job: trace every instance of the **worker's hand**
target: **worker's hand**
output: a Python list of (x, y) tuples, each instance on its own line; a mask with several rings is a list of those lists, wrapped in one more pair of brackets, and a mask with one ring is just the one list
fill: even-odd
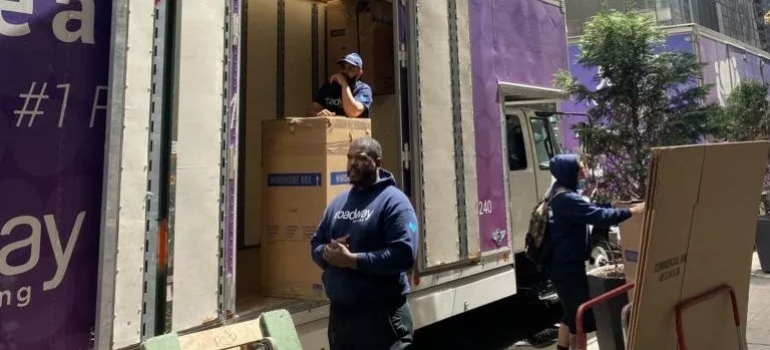
[(642, 202), (631, 207), (630, 210), (633, 216), (634, 215), (639, 215), (644, 213), (646, 209), (646, 204), (643, 202)]
[(332, 240), (324, 249), (324, 259), (331, 265), (343, 268), (355, 269), (357, 266), (357, 259), (356, 254), (350, 252), (347, 243), (347, 236), (343, 239)]
[(318, 116), (333, 116), (336, 114), (326, 109), (324, 109), (320, 111), (315, 115)]
[(344, 245), (348, 247), (349, 249), (349, 242), (348, 244), (349, 235), (345, 235), (345, 236), (336, 239), (332, 239), (330, 244), (334, 247), (336, 248), (339, 245)]
[(340, 73), (336, 73), (330, 77), (330, 82), (332, 83), (336, 82), (337, 83), (344, 88), (348, 86), (348, 83), (346, 77)]

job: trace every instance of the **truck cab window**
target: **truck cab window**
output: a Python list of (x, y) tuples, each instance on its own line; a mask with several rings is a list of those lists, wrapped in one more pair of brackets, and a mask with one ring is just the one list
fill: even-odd
[(535, 146), (535, 151), (540, 169), (544, 170), (549, 168), (549, 160), (555, 156), (552, 142), (550, 129), (550, 124), (547, 119), (541, 118), (530, 118), (533, 139)]
[(524, 139), (523, 130), (520, 119), (517, 115), (506, 115), (507, 133), (506, 133), (508, 153), (509, 163), (509, 171), (515, 171), (527, 169), (527, 164), (526, 149)]

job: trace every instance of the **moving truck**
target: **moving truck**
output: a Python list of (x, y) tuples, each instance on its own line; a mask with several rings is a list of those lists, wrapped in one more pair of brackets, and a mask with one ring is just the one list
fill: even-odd
[[(37, 171), (16, 176), (23, 180), (44, 172), (53, 183), (36, 189), (49, 194), (48, 206), (28, 206), (35, 214), (14, 219), (21, 200), (1, 207), (0, 300), (3, 341), (20, 349), (63, 348), (123, 349), (137, 347), (143, 340), (169, 331), (190, 332), (252, 318), (267, 310), (281, 308), (291, 311), (305, 349), (325, 348), (328, 304), (322, 297), (275, 292), (263, 284), (264, 258), (283, 267), (290, 278), (321, 273), (297, 268), (310, 254), (309, 242), (304, 251), (276, 252), (266, 243), (263, 212), (276, 202), (265, 201), (265, 131), (270, 121), (303, 117), (316, 89), (335, 71), (335, 59), (357, 50), (364, 59), (364, 79), (375, 91), (370, 134), (384, 145), (384, 163), (412, 201), (420, 219), (418, 262), (411, 273), (413, 292), (409, 295), (417, 329), (516, 294), (542, 295), (543, 279), (521, 254), (531, 209), (552, 183), (547, 161), (559, 151), (553, 124), (534, 111), (553, 111), (566, 94), (552, 86), (553, 73), (568, 66), (562, 1), (553, 0), (445, 0), (343, 0), (103, 1), (81, 0), (39, 8), (37, 0), (22, 0), (17, 6), (1, 7), (0, 46), (44, 54), (49, 61), (18, 60), (15, 70), (44, 75), (30, 89), (28, 80), (3, 90), (3, 114), (16, 117), (0, 127), (14, 136), (4, 159)], [(51, 162), (72, 161), (51, 171), (18, 157), (24, 139), (13, 135), (38, 138), (52, 145), (34, 155)], [(27, 254), (10, 254), (29, 245), (39, 255), (42, 268), (32, 282), (25, 280)], [(36, 97), (29, 106), (12, 101), (42, 93), (47, 88), (46, 119), (31, 112)], [(6, 182), (0, 169), (0, 183), (18, 198), (30, 193), (21, 182)], [(53, 237), (39, 251), (34, 247), (27, 225), (36, 237)], [(36, 115), (35, 125), (52, 125), (44, 132), (23, 134)], [(56, 79), (80, 78), (84, 84), (70, 86)], [(57, 51), (33, 50), (36, 39)], [(67, 180), (84, 166), (88, 176)], [(316, 179), (325, 185), (331, 174), (323, 173)], [(70, 158), (68, 141), (80, 152)]]

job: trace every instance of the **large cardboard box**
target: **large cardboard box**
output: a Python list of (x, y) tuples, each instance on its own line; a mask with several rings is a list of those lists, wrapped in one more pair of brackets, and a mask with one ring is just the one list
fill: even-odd
[(364, 5), (354, 0), (330, 0), (326, 6), (327, 41), (327, 62), (328, 76), (340, 70), (336, 62), (349, 53), (358, 52), (364, 61), (364, 75), (362, 80), (369, 84), (376, 95), (393, 94), (395, 90), (393, 27), (393, 17), (392, 4), (382, 0), (376, 0)]
[[(653, 149), (646, 197), (647, 203), (642, 232), (630, 329), (629, 350), (664, 349), (677, 349), (677, 339), (674, 309), (679, 303), (722, 285), (734, 288), (740, 315), (741, 324), (746, 325), (750, 272), (756, 225), (756, 207), (770, 144), (766, 142), (749, 142), (657, 148)], [(738, 331), (734, 325), (730, 296), (720, 295), (696, 305), (684, 311), (681, 326), (689, 349), (738, 349)]]
[(327, 204), (340, 193), (349, 188), (346, 174), (348, 149), (351, 141), (359, 137), (370, 135), (371, 126), (370, 119), (353, 119), (334, 117), (298, 118), (268, 120), (263, 122), (263, 166), (265, 186), (262, 198), (263, 205), (262, 270), (262, 289), (266, 296), (303, 299), (324, 299), (325, 295), (321, 279), (321, 270), (312, 260), (309, 242), (316, 230)]

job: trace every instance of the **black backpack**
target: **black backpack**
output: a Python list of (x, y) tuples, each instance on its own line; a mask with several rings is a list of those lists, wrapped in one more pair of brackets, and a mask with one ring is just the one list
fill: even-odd
[(570, 191), (562, 186), (555, 186), (550, 196), (547, 196), (538, 202), (534, 208), (531, 215), (528, 231), (525, 237), (525, 256), (538, 265), (545, 265), (551, 256), (552, 246), (548, 223), (550, 208), (550, 201), (562, 194)]

